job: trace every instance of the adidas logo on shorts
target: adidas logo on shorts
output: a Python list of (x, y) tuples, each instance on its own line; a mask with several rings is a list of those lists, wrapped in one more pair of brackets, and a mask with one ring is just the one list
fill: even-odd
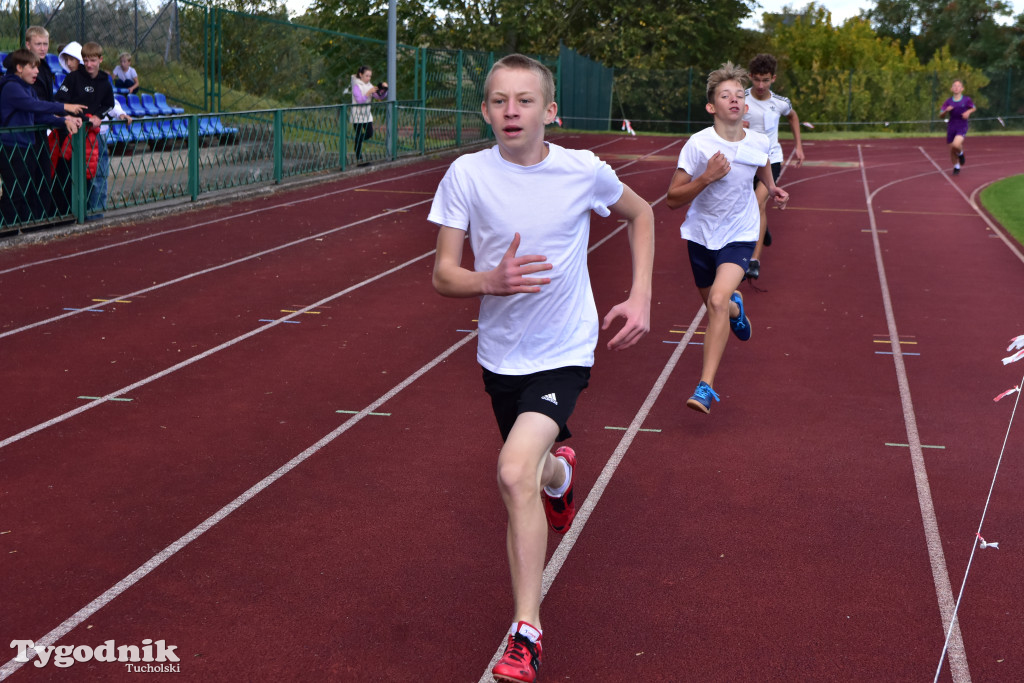
[(558, 404), (557, 399), (555, 393), (551, 393), (541, 397), (541, 399), (549, 402), (557, 406)]

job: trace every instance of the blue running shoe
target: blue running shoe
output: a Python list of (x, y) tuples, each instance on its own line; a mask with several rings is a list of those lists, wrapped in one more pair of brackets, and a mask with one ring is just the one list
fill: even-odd
[(718, 394), (705, 381), (700, 381), (694, 393), (687, 401), (687, 406), (692, 409), (702, 412), (706, 414), (710, 412), (710, 405), (713, 398), (716, 403), (720, 400)]
[(752, 332), (750, 321), (746, 315), (744, 309), (742, 295), (737, 291), (729, 298), (738, 305), (739, 311), (738, 317), (734, 318), (730, 318), (730, 327), (735, 336), (742, 341), (746, 341), (750, 339)]

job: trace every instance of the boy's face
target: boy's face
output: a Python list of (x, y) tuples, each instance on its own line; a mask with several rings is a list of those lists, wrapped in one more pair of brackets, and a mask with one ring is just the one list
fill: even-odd
[(120, 60), (120, 65), (122, 70), (126, 71), (131, 65), (131, 59), (128, 57), (122, 57)]
[(707, 103), (706, 110), (717, 119), (724, 122), (735, 123), (740, 121), (747, 110), (747, 106), (745, 102), (745, 89), (742, 83), (736, 80), (726, 80), (717, 85), (712, 102)]
[(49, 48), (49, 40), (48, 36), (35, 35), (26, 40), (26, 49), (27, 49), (40, 59), (45, 59)]
[(27, 64), (17, 65), (16, 70), (17, 76), (30, 85), (35, 83), (37, 79), (39, 71), (38, 65)]
[(102, 57), (96, 56), (83, 56), (83, 62), (86, 72), (91, 76), (95, 76), (99, 73), (100, 65), (102, 61)]
[(554, 120), (557, 109), (555, 102), (545, 103), (543, 94), (540, 75), (528, 69), (500, 68), (491, 75), (490, 91), (481, 107), (483, 116), (492, 129), (501, 150), (509, 160), (522, 159), (530, 155), (542, 152), (545, 126)]
[(776, 74), (751, 74), (752, 88), (752, 94), (758, 99), (767, 99), (770, 93), (771, 85), (776, 81)]
[(959, 95), (963, 92), (964, 88), (962, 82), (958, 81), (954, 81), (951, 87), (951, 90), (954, 95)]
[(64, 58), (69, 72), (74, 72), (79, 68), (80, 64), (77, 58), (73, 57), (69, 55), (65, 54)]

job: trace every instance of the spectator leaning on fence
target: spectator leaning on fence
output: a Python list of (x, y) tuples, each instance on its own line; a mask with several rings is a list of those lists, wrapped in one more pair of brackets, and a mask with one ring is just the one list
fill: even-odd
[[(87, 157), (87, 169), (91, 169), (93, 173), (86, 172), (91, 181), (87, 213), (95, 215), (103, 209), (106, 197), (106, 171), (101, 162), (105, 158), (106, 146), (102, 138), (100, 128), (102, 119), (115, 112), (116, 103), (111, 83), (107, 73), (100, 69), (103, 53), (102, 47), (96, 42), (87, 42), (82, 48), (82, 57), (83, 67), (68, 75), (57, 94), (57, 100), (86, 105), (84, 115), (90, 127), (86, 145)], [(121, 118), (128, 118), (122, 112)]]
[[(33, 131), (11, 132), (4, 131), (0, 136), (0, 173), (3, 181), (2, 214), (5, 225), (44, 218), (47, 214), (41, 189), (49, 183), (48, 164), (44, 167), (41, 161), (49, 158), (36, 143), (36, 135)], [(32, 126), (62, 126), (72, 135), (79, 129), (80, 120), (73, 116), (61, 117), (57, 115), (66, 113), (77, 114), (85, 108), (78, 104), (62, 104), (41, 101), (33, 88), (39, 72), (39, 58), (29, 50), (19, 49), (8, 56), (9, 71), (0, 81), (0, 128)]]
[[(43, 26), (31, 26), (26, 29), (24, 48), (39, 58), (38, 75), (33, 87), (40, 101), (47, 102), (54, 102), (55, 77), (47, 61), (47, 56), (49, 48), (49, 33)], [(50, 158), (46, 153), (47, 145), (46, 132), (40, 129), (35, 136), (35, 143), (37, 154), (44, 176), (48, 178), (52, 175)], [(51, 188), (49, 182), (40, 188), (40, 201), (46, 213), (50, 214), (52, 210)], [(14, 68), (10, 63), (10, 54), (4, 63), (5, 70), (10, 71)]]
[(352, 106), (350, 116), (355, 132), (354, 152), (358, 163), (362, 162), (362, 143), (373, 138), (373, 115), (369, 104), (372, 99), (383, 100), (386, 95), (388, 86), (386, 82), (382, 82), (379, 86), (372, 85), (372, 71), (369, 66), (360, 66), (356, 74), (351, 77), (351, 91), (353, 104), (362, 106)]

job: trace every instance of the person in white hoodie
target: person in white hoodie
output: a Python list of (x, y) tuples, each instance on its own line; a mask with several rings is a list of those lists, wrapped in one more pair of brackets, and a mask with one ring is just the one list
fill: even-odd
[(364, 65), (359, 68), (356, 74), (351, 76), (351, 84), (352, 104), (361, 106), (353, 106), (350, 111), (350, 119), (353, 124), (355, 132), (355, 138), (354, 147), (357, 163), (362, 163), (362, 146), (364, 141), (373, 138), (373, 117), (370, 104), (371, 99), (383, 100), (386, 96), (388, 86), (386, 82), (382, 82), (379, 87), (372, 83), (372, 68)]

